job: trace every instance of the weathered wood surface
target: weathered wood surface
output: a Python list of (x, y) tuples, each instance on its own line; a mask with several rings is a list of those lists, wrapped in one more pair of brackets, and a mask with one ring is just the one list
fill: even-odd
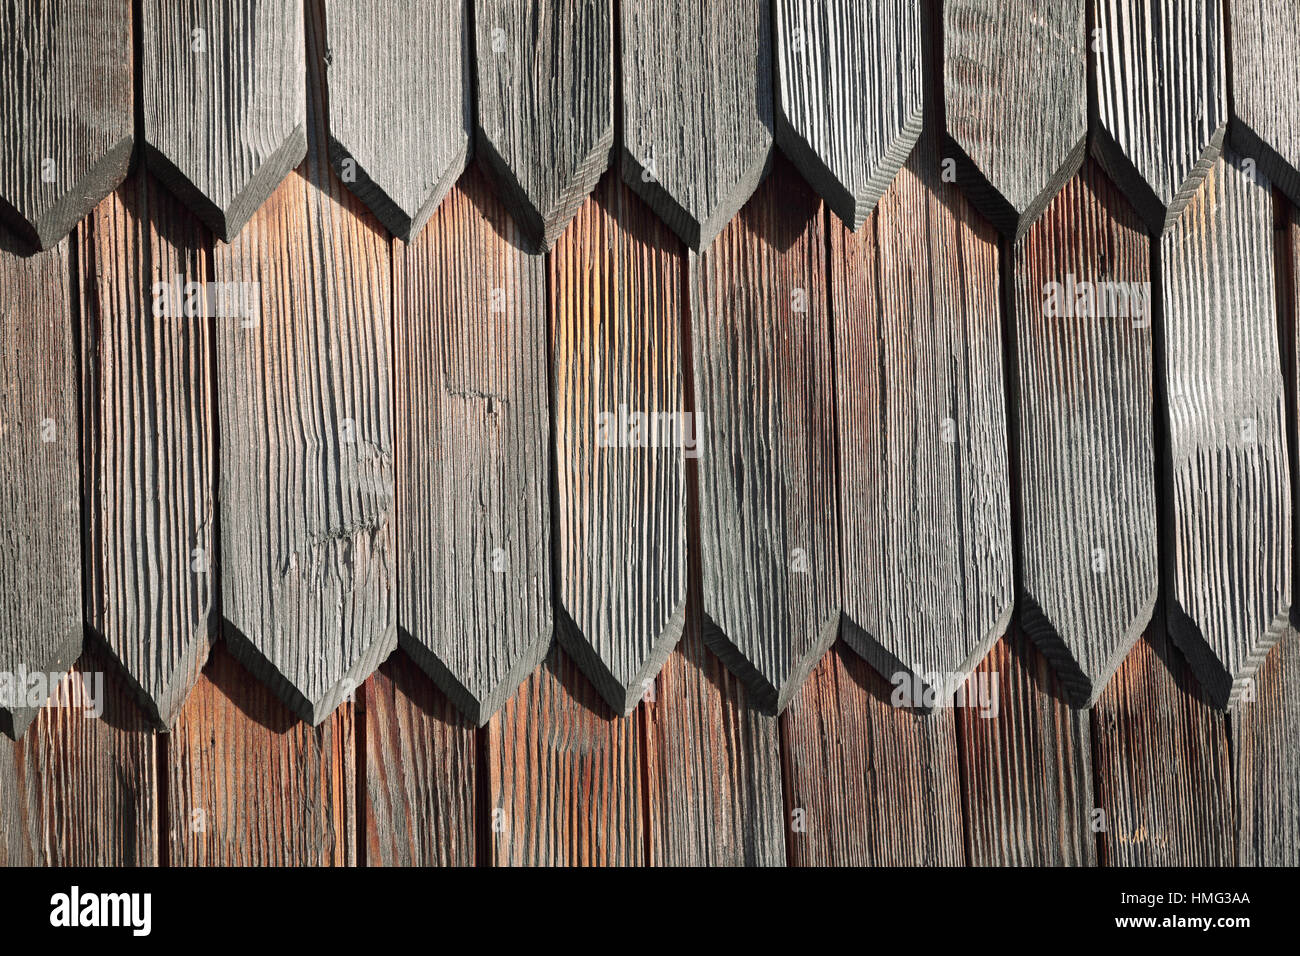
[(974, 671), (963, 692), (964, 706), (956, 710), (958, 744), (961, 752), (962, 791), (968, 864), (978, 866), (1065, 866), (1096, 865), (1097, 847), (1090, 816), (1094, 803), (1088, 714), (1069, 705), (1057, 676), (1031, 641), (1014, 626)]
[(474, 727), (406, 656), (395, 653), (367, 681), (357, 699), (358, 748), (364, 744), (364, 802), (359, 809), (365, 845), (359, 863), (369, 866), (472, 866), (476, 860), (476, 763), (478, 751)]
[(953, 710), (926, 717), (890, 703), (894, 688), (866, 664), (838, 644), (819, 664), (781, 717), (788, 863), (803, 866), (961, 865), (965, 860), (960, 781)]
[(453, 702), (476, 724), (484, 724), (544, 658), (552, 637), (547, 340), (545, 313), (546, 279), (543, 259), (520, 250), (521, 232), (476, 171), (455, 190), (413, 244), (396, 248), (394, 271), (398, 489), (399, 641)]
[(216, 585), (212, 415), (211, 309), (220, 303), (190, 284), (206, 284), (210, 235), (143, 169), (102, 204), (76, 235), (81, 282), (82, 416), (86, 623), (111, 651), (152, 721), (168, 727), (197, 679), (214, 639), (209, 617)]
[(549, 257), (556, 485), (557, 638), (616, 713), (626, 714), (637, 704), (681, 635), (687, 588), (685, 455), (699, 451), (694, 421), (679, 417), (686, 410), (682, 373), (682, 330), (685, 265), (677, 242), (611, 174), (587, 203)]
[(147, 162), (157, 176), (189, 206), (220, 239), (231, 241), (303, 157), (307, 148), (304, 51), (304, 4), (298, 0), (193, 0), (182, 5), (171, 0), (143, 0), (141, 90)]
[[(253, 315), (218, 321), (216, 338), (219, 451), (220, 576), (227, 642), (237, 658), (264, 680), (303, 718), (318, 724), (376, 668), (396, 646), (395, 557), (391, 517), (394, 493), (391, 342), (391, 260), (387, 238), (330, 174), (325, 156), (324, 116), (317, 81), (311, 85), (310, 156), (230, 245), (218, 245), (213, 254), (213, 277), (218, 282), (252, 283)], [(312, 65), (320, 64), (320, 21), (311, 22)]]
[(21, 242), (0, 225), (0, 442), (4, 446), (0, 461), (0, 731), (15, 738), (23, 733), (47, 694), (28, 678), (34, 674), (65, 673), (81, 653), (84, 634), (81, 607), (82, 567), (80, 551), (79, 423), (76, 404), (78, 371), (74, 340), (75, 293), (71, 286), (77, 265), (70, 240), (31, 256), (22, 255)]
[(1290, 629), (1257, 672), (1251, 696), (1242, 698), (1231, 717), (1232, 769), (1237, 826), (1236, 864), (1244, 866), (1300, 866), (1300, 830), (1296, 826), (1297, 808), (1300, 803), (1300, 635)]
[(158, 751), (162, 746), (107, 657), (97, 649), (88, 651), (52, 693), (49, 706), (42, 710), (22, 741), (15, 743), (0, 737), (0, 866), (155, 866), (159, 861)]
[(477, 99), (476, 147), (491, 171), (503, 198), (535, 248), (550, 248), (580, 208), (609, 163), (614, 134), (613, 0), (475, 0)]
[(755, 702), (772, 712), (782, 710), (836, 637), (839, 619), (840, 573), (837, 539), (834, 396), (825, 258), (825, 221), (820, 201), (783, 161), (753, 199), (707, 251), (689, 256), (692, 362), (699, 460), (700, 539), (705, 643), (746, 683)]
[(1229, 779), (1229, 746), (1224, 719), (1203, 700), (1186, 662), (1169, 641), (1159, 608), (1152, 626), (1120, 668), (1093, 708), (1091, 729), (1096, 806), (1089, 819), (1098, 830), (1100, 863), (1112, 866), (1197, 866), (1232, 865), (1234, 855), (1233, 810)]
[(1017, 239), (1035, 221), (1061, 186), (1077, 172), (1085, 152), (1087, 121), (1084, 0), (1061, 0), (1048, 4), (1005, 3), (1000, 0), (947, 0), (943, 5), (943, 91), (946, 126), (943, 158), (955, 160), (956, 179), (980, 211), (1002, 232)]
[(776, 59), (776, 139), (783, 151), (847, 226), (858, 230), (911, 151), (921, 131), (923, 91), (920, 0), (774, 0), (774, 55)]
[(1269, 179), (1295, 203), (1300, 204), (1300, 14), (1292, 0), (1229, 0), (1227, 9), (1229, 18), (1231, 86), (1230, 97), (1231, 112), (1230, 133), (1235, 148), (1245, 156), (1256, 159)]
[(640, 865), (645, 862), (646, 844), (643, 805), (644, 737), (637, 717), (612, 717), (594, 687), (560, 648), (555, 646), (542, 665), (487, 726), (485, 755), (487, 806), (480, 806), (478, 824), (487, 844), (480, 862), (490, 865)]
[(1160, 362), (1169, 446), (1164, 449), (1165, 566), (1170, 631), (1212, 701), (1221, 708), (1232, 704), (1282, 632), (1289, 612), (1291, 584), (1291, 494), (1285, 430), (1284, 385), (1279, 358), (1271, 190), (1257, 172), (1230, 153), (1218, 161), (1202, 188), (1159, 244), (1159, 272), (1163, 349)]
[(1222, 0), (1093, 0), (1093, 36), (1089, 43), (1095, 80), (1092, 152), (1156, 235), (1171, 227), (1221, 153), (1228, 119)]
[(132, 52), (132, 6), (129, 0), (52, 0), (40, 3), (5, 3), (0, 9), (0, 217), (27, 245), (49, 250), (124, 179), (134, 147)]
[(326, 26), (330, 161), (340, 178), (396, 237), (408, 241), (419, 232), (465, 168), (469, 156), (472, 106), (469, 58), (469, 0), (323, 0)]
[(299, 721), (270, 690), (240, 666), (222, 645), (218, 645), (166, 740), (167, 864), (175, 866), (285, 866), (355, 865), (357, 853), (356, 735), (352, 704), (342, 706), (316, 728)]
[(692, 250), (704, 249), (743, 206), (766, 173), (772, 155), (773, 125), (770, 0), (740, 0), (728, 5), (660, 0), (621, 0), (620, 9), (623, 114), (622, 177)]
[(1016, 367), (1014, 371), (1021, 534), (1020, 622), (1055, 669), (1073, 703), (1090, 707), (1149, 623), (1157, 596), (1156, 509), (1153, 466), (1152, 349), (1149, 241), (1138, 217), (1096, 166), (1092, 164), (1070, 181), (1038, 222), (1015, 246), (1012, 286)]
[(888, 679), (903, 672), (919, 680), (924, 694), (918, 705), (947, 698), (1006, 630), (1013, 604), (1011, 528), (997, 236), (951, 185), (941, 184), (934, 132), (927, 130), (906, 166), (877, 205), (875, 226), (857, 235), (832, 222), (830, 240), (839, 452), (844, 639)]
[(644, 724), (646, 791), (645, 827), (648, 832), (650, 866), (776, 866), (785, 864), (785, 837), (779, 723), (758, 711), (741, 681), (705, 648), (698, 600), (689, 599), (683, 639), (665, 665), (640, 711)]

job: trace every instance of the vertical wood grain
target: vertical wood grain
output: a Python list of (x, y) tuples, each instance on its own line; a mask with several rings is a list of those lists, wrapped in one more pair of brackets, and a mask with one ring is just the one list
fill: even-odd
[(1094, 33), (1089, 45), (1095, 79), (1092, 152), (1110, 177), (1127, 195), (1152, 232), (1159, 234), (1171, 227), (1221, 153), (1228, 118), (1223, 11), (1223, 0), (1092, 0)]
[(179, 196), (222, 241), (231, 241), (307, 152), (303, 0), (143, 0), (141, 87), (146, 161), (157, 177)]
[(768, 0), (741, 0), (725, 6), (670, 0), (621, 0), (620, 9), (623, 114), (622, 176), (691, 249), (702, 250), (745, 203), (767, 171), (772, 151), (774, 126), (771, 57), (771, 13)]
[(1212, 701), (1222, 708), (1234, 702), (1285, 627), (1291, 599), (1291, 489), (1285, 430), (1284, 385), (1279, 356), (1271, 190), (1256, 170), (1229, 153), (1217, 163), (1202, 188), (1159, 244), (1162, 347), (1160, 362), (1169, 446), (1164, 452), (1164, 555), (1170, 631)]
[(78, 375), (74, 341), (75, 293), (71, 281), (76, 258), (71, 239), (31, 256), (22, 255), (17, 237), (0, 225), (0, 467), (0, 731), (15, 738), (23, 733), (41, 704), (27, 682), (30, 673), (65, 673), (82, 652), (83, 630), (80, 600), (82, 573), (80, 553)]
[(109, 648), (153, 722), (165, 727), (173, 721), (207, 658), (214, 635), (209, 619), (216, 582), (210, 330), (214, 313), (223, 310), (219, 297), (193, 293), (190, 283), (207, 283), (211, 236), (143, 170), (100, 205), (89, 223), (77, 231), (81, 279), (82, 415), (86, 569), (85, 614), (87, 623)]
[(1295, 5), (1289, 0), (1228, 0), (1231, 83), (1230, 95), (1231, 115), (1230, 133), (1235, 148), (1245, 156), (1255, 158), (1270, 180), (1287, 194), (1291, 201), (1300, 205), (1300, 26)]
[(47, 250), (64, 237), (108, 193), (124, 180), (133, 150), (132, 3), (128, 0), (47, 0), (35, 3), (6, 3), (0, 10), (0, 219), (26, 243)]
[(612, 717), (594, 687), (560, 648), (555, 646), (541, 666), (486, 727), (487, 804), (478, 825), (486, 832), (488, 865), (606, 866), (639, 865), (646, 861), (642, 792), (643, 743), (637, 718)]
[(0, 737), (0, 866), (151, 866), (159, 863), (158, 738), (107, 656), (97, 649), (88, 650), (52, 693), (50, 703), (39, 714), (22, 741), (15, 743)]
[(682, 372), (683, 259), (677, 241), (613, 175), (608, 175), (549, 257), (556, 475), (557, 638), (616, 713), (627, 714), (638, 703), (681, 634), (687, 588), (684, 442), (699, 437), (687, 421), (674, 417), (677, 427), (659, 426), (660, 415), (678, 416), (686, 410)]
[(329, 112), (329, 156), (341, 179), (399, 239), (406, 241), (417, 235), (464, 169), (469, 155), (472, 110), (469, 56), (469, 0), (308, 0), (323, 3), (329, 56), (326, 65)]
[(469, 866), (475, 864), (476, 836), (476, 760), (478, 751), (474, 726), (405, 655), (398, 653), (389, 658), (367, 681), (357, 703), (358, 720), (364, 728), (364, 789), (360, 826), (364, 827), (364, 861), (367, 866)]
[(699, 479), (704, 641), (746, 683), (755, 702), (772, 711), (782, 710), (834, 640), (839, 624), (840, 568), (837, 538), (834, 391), (826, 284), (825, 223), (821, 202), (784, 161), (707, 251), (690, 257), (690, 305)]
[(396, 646), (395, 562), (392, 523), (394, 488), (391, 257), (387, 238), (331, 174), (326, 157), (324, 109), (319, 83), (323, 50), (319, 15), (311, 21), (310, 157), (300, 171), (284, 183), (235, 240), (214, 250), (213, 278), (219, 282), (254, 283), (256, 315), (218, 322), (216, 335), (219, 456), (220, 573), (227, 642), (235, 654), (306, 720), (319, 724)]
[(167, 738), (168, 860), (173, 866), (335, 866), (355, 864), (357, 844), (356, 744), (353, 706), (345, 703), (315, 728), (297, 719), (273, 693), (236, 662), (223, 645), (217, 646)]
[(776, 139), (784, 152), (844, 223), (856, 232), (911, 151), (922, 129), (923, 71), (920, 0), (774, 0), (774, 54), (776, 61)]
[(947, 0), (942, 5), (943, 46), (942, 85), (946, 129), (942, 153), (956, 162), (956, 179), (976, 206), (998, 229), (1016, 239), (1024, 233), (1079, 166), (1086, 147), (1087, 118), (1086, 69), (1084, 57), (1085, 0), (1068, 0), (1040, 5), (984, 0)]
[(1070, 182), (1015, 248), (1012, 283), (1021, 555), (1021, 624), (1053, 665), (1075, 705), (1090, 706), (1149, 623), (1156, 599), (1157, 577), (1152, 387), (1152, 314), (1149, 243), (1137, 215), (1095, 165), (1091, 164)]
[(614, 134), (613, 0), (475, 0), (477, 87), (476, 145), (505, 201), (535, 247), (550, 248), (583, 203), (609, 163)]

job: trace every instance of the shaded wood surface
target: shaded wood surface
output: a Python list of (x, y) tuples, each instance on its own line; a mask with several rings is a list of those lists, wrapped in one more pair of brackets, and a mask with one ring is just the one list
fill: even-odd
[(106, 656), (97, 650), (88, 651), (52, 692), (50, 706), (43, 709), (21, 742), (13, 743), (0, 736), (0, 866), (118, 866), (157, 865), (160, 859), (159, 824), (164, 812), (160, 806), (157, 755), (162, 744)]
[(1165, 569), (1170, 631), (1212, 700), (1221, 708), (1233, 702), (1282, 632), (1289, 612), (1291, 581), (1291, 491), (1285, 432), (1284, 385), (1279, 358), (1271, 191), (1230, 153), (1217, 163), (1206, 183), (1159, 245), (1163, 391), (1167, 412), (1168, 448), (1164, 450)]
[(59, 241), (125, 177), (133, 150), (132, 3), (128, 0), (52, 0), (40, 3), (7, 3), (0, 7), (0, 218), (25, 242), (46, 250)]
[(395, 378), (397, 415), (398, 547), (401, 580), (399, 630), (401, 644), (473, 723), (484, 724), (545, 656), (552, 634), (547, 353), (545, 314), (546, 279), (543, 259), (520, 250), (521, 232), (475, 171), (455, 190), (420, 237), (395, 251)]
[(614, 710), (625, 715), (638, 703), (681, 635), (687, 588), (685, 442), (699, 439), (693, 423), (677, 417), (686, 410), (682, 374), (683, 260), (675, 239), (611, 173), (584, 206), (549, 258), (556, 485), (557, 638)]
[(1202, 698), (1185, 660), (1168, 640), (1162, 615), (1158, 613), (1151, 628), (1130, 654), (1093, 708), (1091, 724), (1096, 807), (1103, 815), (1093, 817), (1105, 829), (1098, 833), (1100, 863), (1112, 866), (1198, 866), (1231, 865), (1234, 854), (1232, 797), (1229, 779), (1229, 749), (1224, 718)]
[(216, 584), (211, 389), (210, 310), (222, 308), (218, 297), (199, 293), (190, 283), (207, 283), (211, 236), (150, 176), (141, 171), (99, 206), (91, 220), (76, 233), (83, 280), (81, 292), (82, 408), (86, 622), (111, 651), (153, 721), (167, 727), (186, 698), (208, 656), (213, 637), (209, 619)]
[(1290, 0), (1229, 0), (1227, 7), (1230, 33), (1231, 105), (1231, 137), (1238, 152), (1256, 159), (1269, 179), (1289, 196), (1292, 202), (1300, 204), (1300, 26), (1297, 22), (1300, 14)]
[(1168, 0), (1159, 4), (1145, 0), (1093, 0), (1093, 36), (1089, 46), (1095, 80), (1092, 151), (1111, 178), (1122, 189), (1152, 231), (1159, 234), (1173, 224), (1219, 156), (1227, 128), (1226, 68), (1222, 0)]
[(774, 128), (771, 69), (771, 12), (768, 0), (740, 0), (728, 5), (680, 3), (675, 0), (621, 0), (620, 9), (623, 115), (622, 176), (691, 249), (703, 249), (743, 206), (766, 173), (771, 156)]
[(305, 99), (304, 4), (298, 0), (191, 0), (183, 4), (168, 0), (143, 0), (141, 90), (147, 161), (158, 177), (186, 203), (219, 238), (230, 242), (304, 156), (307, 146)]
[(920, 0), (774, 0), (774, 53), (776, 61), (776, 138), (783, 151), (847, 226), (858, 230), (911, 151), (922, 129), (923, 74)]
[(984, 0), (949, 0), (943, 3), (943, 92), (946, 126), (943, 153), (956, 161), (956, 179), (979, 209), (1000, 231), (1017, 238), (1032, 224), (1062, 185), (1076, 172), (1084, 154), (1087, 128), (1086, 70), (1084, 56), (1085, 0), (1066, 0), (1040, 5)]
[(364, 789), (358, 825), (364, 827), (364, 864), (370, 866), (470, 866), (475, 864), (476, 772), (477, 745), (474, 727), (412, 662), (400, 653), (392, 655), (367, 681), (358, 696), (356, 712), (359, 728), (364, 727), (364, 740), (358, 740), (358, 747), (364, 746)]
[(927, 131), (904, 169), (876, 207), (873, 226), (856, 235), (832, 222), (830, 241), (839, 449), (844, 640), (884, 675), (911, 674), (926, 697), (946, 700), (1007, 627), (1013, 602), (1006, 411), (1003, 383), (998, 237), (951, 185), (941, 184), (933, 131)]
[(837, 540), (834, 400), (825, 262), (825, 219), (817, 196), (782, 162), (738, 217), (705, 253), (689, 255), (692, 364), (699, 456), (700, 539), (705, 643), (746, 683), (755, 702), (772, 711), (782, 710), (836, 637), (839, 617), (840, 571)]
[(1052, 663), (1073, 702), (1090, 707), (1150, 621), (1157, 593), (1156, 510), (1153, 467), (1152, 350), (1149, 243), (1136, 214), (1094, 164), (1066, 186), (1037, 223), (1016, 246), (1012, 268), (1020, 519), (1021, 623)]
[(642, 865), (646, 859), (645, 822), (642, 807), (644, 744), (638, 717), (614, 717), (593, 686), (559, 647), (554, 647), (541, 666), (486, 727), (486, 801), (478, 821), (487, 848), (481, 862), (491, 865)]
[(75, 294), (72, 285), (76, 263), (70, 240), (30, 257), (19, 255), (20, 246), (14, 235), (0, 225), (0, 442), (0, 643), (0, 731), (14, 738), (22, 734), (45, 699), (39, 685), (31, 682), (30, 674), (65, 673), (82, 652), (80, 525), (78, 463), (77, 361), (74, 339)]
[(584, 202), (609, 163), (614, 134), (613, 0), (475, 0), (477, 87), (476, 147), (492, 172), (507, 205), (535, 246), (550, 248)]
[[(218, 322), (216, 341), (219, 444), (220, 574), (226, 638), (233, 652), (308, 722), (319, 723), (377, 667), (396, 646), (395, 556), (391, 518), (394, 489), (391, 342), (391, 260), (387, 238), (330, 174), (325, 159), (323, 103), (312, 84), (311, 159), (285, 183), (235, 240), (214, 250), (213, 277), (220, 282), (253, 283), (255, 315)], [(319, 64), (320, 22), (312, 19), (312, 61)]]
[(469, 155), (472, 105), (469, 57), (469, 0), (308, 0), (313, 6), (323, 2), (326, 34), (330, 159), (340, 178), (395, 236), (408, 241), (419, 232), (463, 171)]
[(352, 703), (343, 704), (315, 728), (297, 719), (271, 691), (239, 665), (222, 644), (217, 646), (166, 740), (167, 860), (172, 866), (283, 866), (354, 865), (357, 851), (356, 737)]
[(966, 706), (955, 711), (960, 752), (967, 859), (974, 866), (1065, 866), (1096, 865), (1098, 848), (1090, 822), (1094, 803), (1088, 714), (1068, 705), (1061, 684), (1046, 660), (1018, 629), (1012, 628), (975, 670), (964, 691)]
[(890, 704), (891, 684), (838, 644), (819, 664), (781, 717), (788, 858), (791, 865), (814, 866), (961, 865), (965, 860), (955, 713), (950, 709), (929, 717)]

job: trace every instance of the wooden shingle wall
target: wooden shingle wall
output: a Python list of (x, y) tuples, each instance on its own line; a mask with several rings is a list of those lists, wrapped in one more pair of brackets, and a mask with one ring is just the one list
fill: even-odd
[(1294, 10), (1282, 0), (1078, 0), (1039, 18), (985, 0), (746, 0), (727, 9), (676, 0), (443, 0), (436, 3), (22, 0), (0, 12), (0, 841), (5, 864), (1268, 864), (1300, 862), (1300, 639), (1291, 628), (1300, 272)]

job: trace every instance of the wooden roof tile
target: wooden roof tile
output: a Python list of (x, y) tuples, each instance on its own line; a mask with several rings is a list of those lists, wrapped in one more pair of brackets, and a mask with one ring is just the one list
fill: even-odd
[(1300, 205), (1300, 12), (1291, 0), (1229, 0), (1231, 95), (1231, 117), (1230, 134), (1239, 153), (1257, 159), (1267, 176), (1295, 203)]
[(253, 5), (239, 0), (197, 0), (185, 5), (168, 0), (143, 0), (142, 100), (147, 161), (157, 176), (196, 212), (217, 237), (230, 242), (306, 153), (303, 4), (294, 0), (264, 0)]

